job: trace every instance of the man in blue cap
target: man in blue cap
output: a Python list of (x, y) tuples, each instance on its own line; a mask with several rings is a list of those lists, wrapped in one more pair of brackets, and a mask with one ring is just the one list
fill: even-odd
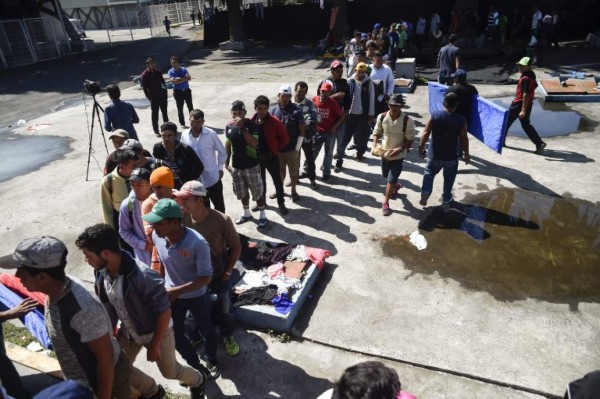
[[(467, 130), (470, 131), (470, 125), (473, 100), (474, 96), (478, 95), (477, 89), (472, 85), (467, 82), (467, 72), (463, 69), (458, 69), (455, 73), (451, 75), (454, 79), (455, 84), (449, 87), (447, 93), (455, 93), (460, 100), (455, 112), (464, 117), (467, 123)], [(457, 153), (459, 158), (463, 159), (463, 152), (459, 140), (457, 147)]]

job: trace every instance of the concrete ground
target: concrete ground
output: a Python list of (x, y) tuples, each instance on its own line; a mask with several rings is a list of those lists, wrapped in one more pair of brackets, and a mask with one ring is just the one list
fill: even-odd
[[(418, 205), (424, 164), (412, 150), (405, 163), (400, 198), (391, 203), (394, 213), (385, 219), (380, 213), (383, 185), (378, 160), (369, 155), (364, 163), (349, 157), (342, 172), (313, 192), (305, 183), (298, 190), (303, 199), (295, 204), (288, 200), (290, 214), (282, 219), (271, 200), (270, 227), (260, 233), (252, 222), (239, 227), (239, 232), (254, 237), (304, 244), (331, 250), (331, 257), (292, 331), (297, 340), (284, 344), (265, 334), (240, 328), (236, 333), (242, 348), (237, 358), (228, 358), (222, 349), (219, 357), (224, 376), (208, 388), (208, 397), (280, 398), (315, 398), (348, 366), (369, 358), (383, 359), (398, 370), (404, 388), (421, 398), (527, 398), (561, 396), (567, 383), (599, 367), (600, 298), (599, 294), (547, 297), (521, 287), (518, 295), (498, 295), (498, 287), (520, 289), (519, 278), (505, 282), (502, 275), (481, 283), (478, 276), (501, 261), (523, 270), (535, 266), (514, 252), (498, 253), (492, 250), (507, 244), (514, 251), (531, 247), (556, 248), (569, 237), (546, 236), (543, 228), (522, 240), (521, 229), (502, 224), (502, 234), (493, 234), (476, 246), (458, 229), (422, 231), (431, 246), (421, 253), (402, 246), (415, 264), (391, 257), (383, 248), (388, 236), (409, 234), (437, 208), (442, 182), (438, 176), (428, 209)], [(580, 132), (546, 139), (548, 146), (543, 156), (532, 154), (534, 147), (528, 139), (510, 136), (502, 156), (471, 139), (472, 164), (461, 164), (453, 194), (459, 203), (502, 189), (533, 196), (530, 212), (538, 225), (556, 225), (559, 230), (574, 221), (586, 221), (592, 231), (586, 255), (595, 266), (585, 276), (571, 271), (572, 281), (552, 280), (558, 272), (550, 269), (538, 275), (540, 280), (559, 287), (598, 281), (598, 206), (600, 169), (596, 160), (600, 144), (597, 104), (568, 104), (567, 109), (581, 114)], [(42, 114), (16, 130), (16, 141), (29, 137), (52, 136), (65, 139), (67, 148), (59, 159), (0, 183), (0, 200), (2, 204), (0, 255), (9, 254), (23, 237), (50, 233), (64, 240), (69, 248), (69, 272), (88, 282), (93, 276), (73, 242), (84, 227), (101, 221), (99, 198), (100, 169), (106, 154), (98, 130), (94, 134), (90, 181), (85, 179), (88, 150), (86, 111), (80, 103), (55, 112)], [(251, 110), (253, 98), (262, 93), (275, 100), (278, 86), (303, 80), (309, 83), (309, 94), (314, 94), (317, 83), (327, 75), (328, 60), (314, 59), (306, 46), (280, 48), (261, 47), (242, 53), (188, 47), (183, 49), (190, 74), (195, 107), (206, 112), (206, 125), (220, 132), (228, 121), (230, 103), (240, 98)], [(141, 121), (138, 130), (142, 144), (150, 148), (155, 141), (141, 90), (133, 86), (123, 91), (123, 100), (136, 100)], [(408, 111), (421, 131), (428, 118), (427, 87), (419, 86), (414, 94), (407, 95)], [(545, 214), (547, 205), (561, 197), (578, 201), (579, 207), (568, 220), (555, 220)], [(479, 93), (488, 98), (514, 95), (514, 86), (478, 85)], [(230, 176), (224, 178), (227, 213), (236, 216), (242, 208), (232, 195)], [(48, 110), (67, 94), (60, 90), (54, 101), (49, 81), (44, 102), (36, 107)], [(127, 69), (126, 47), (117, 54), (120, 75), (139, 73), (140, 67)], [(52, 78), (71, 65), (78, 75), (84, 73), (66, 59), (46, 69)], [(21, 94), (15, 85), (8, 101), (32, 102), (36, 94)], [(456, 258), (465, 259), (467, 275), (444, 267)], [(415, 265), (429, 258), (440, 268), (424, 272)], [(516, 210), (506, 211), (509, 217), (527, 217), (515, 201)], [(177, 120), (174, 100), (169, 99), (170, 120)], [(13, 113), (2, 94), (2, 116)], [(146, 364), (141, 353), (137, 364), (156, 370), (154, 365)], [(27, 131), (28, 126), (47, 125), (43, 130)], [(173, 391), (182, 392), (178, 384), (167, 383)], [(106, 95), (98, 95), (101, 105), (108, 102)], [(30, 158), (21, 158), (24, 170)], [(163, 49), (165, 58), (174, 52)], [(543, 120), (536, 128), (543, 132)]]

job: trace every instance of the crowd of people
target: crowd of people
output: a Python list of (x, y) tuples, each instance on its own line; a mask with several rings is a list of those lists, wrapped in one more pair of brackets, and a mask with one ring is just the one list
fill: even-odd
[[(93, 270), (96, 296), (89, 294), (77, 280), (66, 275), (67, 246), (58, 239), (47, 235), (23, 240), (12, 255), (17, 276), (28, 290), (46, 293), (46, 324), (65, 378), (86, 383), (99, 399), (129, 398), (131, 388), (145, 398), (164, 398), (166, 392), (152, 377), (131, 365), (143, 346), (147, 351), (147, 360), (156, 363), (162, 376), (190, 387), (191, 398), (204, 398), (205, 383), (220, 376), (217, 355), (218, 339), (210, 310), (209, 293), (217, 294), (219, 331), (227, 354), (234, 357), (241, 349), (235, 340), (230, 277), (242, 249), (235, 226), (254, 220), (253, 212), (258, 213), (257, 226), (260, 230), (270, 225), (266, 210), (267, 198), (276, 200), (280, 215), (289, 214), (285, 202), (287, 186), (292, 202), (302, 201), (297, 189), (302, 179), (308, 179), (310, 189), (319, 190), (319, 184), (327, 184), (332, 172), (343, 173), (348, 150), (356, 149), (355, 161), (364, 161), (371, 140), (370, 155), (380, 159), (382, 180), (385, 184), (381, 205), (382, 216), (391, 216), (390, 201), (402, 187), (398, 180), (417, 135), (414, 121), (403, 109), (407, 98), (395, 92), (394, 62), (403, 55), (410, 37), (419, 45), (425, 39), (426, 20), (421, 16), (414, 30), (409, 23), (376, 24), (370, 36), (357, 31), (345, 48), (346, 61), (332, 60), (326, 77), (316, 85), (316, 96), (308, 97), (309, 85), (303, 81), (280, 85), (275, 104), (262, 94), (250, 105), (254, 112), (250, 117), (246, 103), (236, 99), (230, 106), (231, 120), (225, 127), (224, 141), (204, 123), (205, 114), (193, 105), (189, 71), (173, 56), (166, 80), (153, 58), (148, 58), (140, 82), (151, 107), (151, 126), (159, 140), (149, 153), (140, 142), (134, 125), (141, 121), (132, 105), (121, 100), (119, 86), (109, 85), (106, 90), (112, 102), (105, 110), (105, 125), (115, 149), (107, 158), (99, 195), (104, 223), (84, 228), (75, 243)], [(478, 91), (466, 82), (466, 71), (462, 69), (454, 34), (439, 54), (440, 82), (451, 86), (443, 101), (443, 109), (432, 114), (419, 138), (417, 155), (426, 158), (419, 203), (427, 207), (436, 174), (443, 170), (442, 204), (448, 206), (453, 200), (452, 190), (460, 160), (470, 163), (468, 128), (471, 99)], [(540, 154), (545, 146), (529, 122), (536, 82), (528, 56), (518, 62), (522, 75), (509, 116), (509, 124), (518, 118)], [(385, 375), (391, 384), (378, 397), (391, 397), (401, 391), (398, 376), (376, 363), (368, 367), (348, 371), (349, 376)], [(229, 217), (225, 209), (224, 172), (231, 173), (232, 193), (242, 206), (238, 217)], [(181, 133), (167, 115), (168, 88), (173, 89)], [(202, 336), (203, 358), (198, 358), (191, 336)], [(343, 399), (344, 376), (329, 397)], [(439, 17), (430, 19), (430, 34), (437, 36)], [(321, 176), (318, 184), (317, 160), (322, 149)], [(32, 308), (27, 301), (16, 311), (20, 315)], [(193, 319), (193, 334), (185, 327), (187, 318)], [(275, 191), (268, 195), (267, 171)], [(177, 361), (175, 351), (185, 360), (186, 366)], [(257, 204), (251, 208), (250, 197)]]

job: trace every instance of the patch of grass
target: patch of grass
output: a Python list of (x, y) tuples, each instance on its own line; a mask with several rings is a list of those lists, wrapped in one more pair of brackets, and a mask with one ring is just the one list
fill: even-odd
[(5, 322), (2, 326), (3, 332), (3, 336), (5, 341), (24, 347), (37, 340), (26, 328), (18, 326), (10, 322)]
[(279, 333), (275, 331), (271, 330), (267, 330), (267, 332), (270, 336), (276, 340), (281, 343), (287, 343), (291, 341), (292, 339), (290, 335), (286, 333)]

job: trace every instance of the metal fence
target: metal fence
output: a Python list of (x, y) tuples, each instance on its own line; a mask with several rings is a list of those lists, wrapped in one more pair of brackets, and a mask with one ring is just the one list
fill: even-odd
[(2, 67), (7, 68), (28, 64), (60, 57), (64, 53), (69, 51), (69, 41), (59, 21), (54, 18), (48, 17), (34, 18), (19, 20), (12, 20), (0, 21), (0, 60)]
[(192, 12), (197, 15), (199, 5), (199, 1), (189, 1), (186, 2), (152, 5), (148, 7), (148, 14), (152, 36), (156, 36), (167, 33), (166, 32), (163, 22), (167, 16), (172, 24), (188, 23), (192, 21), (191, 16)]

